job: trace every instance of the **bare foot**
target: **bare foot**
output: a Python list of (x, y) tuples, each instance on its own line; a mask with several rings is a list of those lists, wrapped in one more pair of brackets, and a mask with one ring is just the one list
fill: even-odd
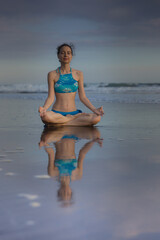
[(66, 114), (66, 117), (69, 121), (75, 119), (76, 117), (77, 116), (73, 115), (68, 114), (67, 116)]
[(78, 117), (84, 115), (86, 115), (86, 113), (79, 113), (75, 115), (71, 115), (69, 114), (65, 116), (70, 120), (76, 119)]

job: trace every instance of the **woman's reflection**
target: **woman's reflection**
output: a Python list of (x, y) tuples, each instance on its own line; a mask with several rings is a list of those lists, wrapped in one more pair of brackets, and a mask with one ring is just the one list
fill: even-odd
[[(86, 153), (91, 149), (96, 141), (102, 147), (102, 139), (100, 138), (100, 134), (99, 130), (95, 127), (70, 127), (64, 126), (66, 127), (54, 128), (47, 128), (42, 132), (41, 139), (39, 145), (40, 147), (44, 146), (46, 151), (48, 155), (48, 174), (52, 177), (59, 177), (60, 187), (58, 191), (58, 200), (66, 202), (70, 202), (72, 198), (72, 191), (70, 187), (70, 182), (81, 179), (83, 174), (83, 163)], [(89, 141), (81, 148), (79, 152), (78, 159), (76, 158), (75, 149), (75, 143), (82, 139), (88, 139)], [(53, 146), (55, 146), (55, 150), (54, 152)]]

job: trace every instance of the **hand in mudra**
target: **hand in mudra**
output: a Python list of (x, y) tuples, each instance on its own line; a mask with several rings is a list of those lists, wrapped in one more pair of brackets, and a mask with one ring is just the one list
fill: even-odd
[(40, 116), (41, 117), (43, 117), (46, 112), (46, 109), (45, 108), (40, 106), (38, 112), (39, 110)]
[(94, 110), (94, 114), (95, 113), (98, 115), (103, 116), (104, 114), (103, 106), (100, 107)]

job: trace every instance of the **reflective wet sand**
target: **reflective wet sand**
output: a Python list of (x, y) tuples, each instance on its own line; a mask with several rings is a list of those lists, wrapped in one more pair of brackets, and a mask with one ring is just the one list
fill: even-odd
[(159, 229), (160, 219), (159, 209), (160, 189), (159, 185), (160, 179), (159, 175), (160, 167), (160, 153), (159, 142), (160, 138), (159, 121), (159, 105), (147, 104), (105, 104), (104, 108), (106, 113), (100, 124), (95, 128), (72, 128), (44, 129), (36, 114), (38, 101), (30, 100), (19, 102), (15, 100), (11, 101), (1, 100), (0, 105), (4, 105), (10, 110), (11, 116), (5, 109), (2, 113), (0, 129), (0, 197), (1, 201), (0, 216), (0, 236), (2, 240), (13, 239), (17, 240), (24, 239), (54, 239), (58, 240), (67, 239), (90, 239), (133, 240), (160, 239)]

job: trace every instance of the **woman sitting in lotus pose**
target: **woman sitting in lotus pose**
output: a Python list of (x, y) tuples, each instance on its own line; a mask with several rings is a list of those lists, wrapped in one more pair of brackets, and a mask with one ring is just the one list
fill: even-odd
[[(73, 49), (72, 45), (64, 43), (57, 48), (57, 56), (61, 65), (60, 67), (55, 70), (48, 73), (48, 96), (45, 102), (43, 107), (39, 107), (39, 111), (41, 119), (46, 125), (51, 126), (67, 125), (80, 126), (89, 126), (97, 124), (101, 120), (101, 116), (104, 114), (102, 106), (96, 109), (85, 95), (83, 80), (83, 73), (78, 70), (70, 68), (70, 63), (72, 59), (73, 53)], [(77, 90), (78, 90), (80, 100), (84, 104), (94, 113), (87, 114), (89, 113), (84, 113), (83, 114), (81, 110), (77, 110), (75, 103), (75, 98)], [(52, 111), (46, 111), (51, 105), (54, 101), (56, 95), (56, 100), (52, 107)]]

